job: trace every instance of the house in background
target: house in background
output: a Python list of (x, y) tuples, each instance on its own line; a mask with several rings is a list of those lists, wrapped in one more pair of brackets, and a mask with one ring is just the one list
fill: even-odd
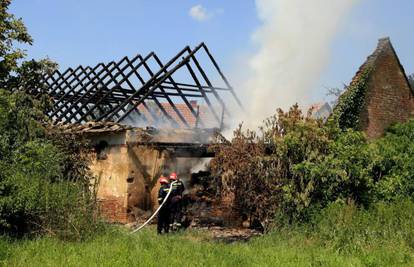
[(317, 119), (321, 119), (324, 121), (331, 115), (332, 111), (332, 109), (328, 102), (322, 102), (321, 103), (317, 103), (313, 104), (307, 109), (309, 114), (311, 118)]
[(100, 203), (101, 214), (110, 221), (125, 223), (144, 218), (156, 208), (157, 204), (158, 177), (162, 174), (166, 175), (174, 171), (185, 181), (189, 180), (193, 172), (192, 168), (213, 155), (208, 148), (214, 142), (218, 129), (223, 128), (226, 118), (231, 118), (231, 111), (227, 106), (233, 106), (242, 109), (242, 104), (208, 48), (203, 42), (193, 48), (187, 46), (165, 63), (154, 52), (144, 55), (138, 54), (132, 57), (126, 57), (106, 63), (99, 63), (93, 66), (80, 66), (46, 74), (43, 78), (44, 87), (32, 89), (29, 93), (38, 98), (47, 92), (52, 104), (46, 114), (55, 125), (59, 125), (66, 131), (79, 134), (90, 141), (94, 148), (91, 152), (92, 160), (89, 166), (96, 182), (97, 198)]
[[(383, 135), (387, 128), (396, 123), (403, 123), (414, 116), (414, 94), (404, 70), (394, 49), (389, 38), (381, 38), (376, 49), (359, 69), (346, 91), (339, 97), (338, 102), (333, 112), (339, 107), (343, 110), (340, 116), (344, 117), (356, 110), (358, 118), (356, 125), (352, 125), (353, 128), (364, 131), (369, 139), (377, 138)], [(357, 87), (362, 84), (364, 84), (362, 91), (356, 93)], [(347, 121), (343, 118), (340, 123)]]

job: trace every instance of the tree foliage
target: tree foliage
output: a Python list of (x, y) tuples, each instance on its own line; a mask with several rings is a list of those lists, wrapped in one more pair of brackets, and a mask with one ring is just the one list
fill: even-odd
[[(66, 238), (81, 238), (96, 226), (94, 213), (95, 203), (93, 193), (90, 189), (90, 179), (87, 166), (88, 162), (85, 143), (76, 136), (68, 134), (64, 134), (57, 129), (50, 127), (44, 113), (48, 107), (49, 101), (46, 95), (42, 94), (44, 88), (41, 79), (45, 73), (54, 69), (57, 65), (47, 59), (38, 61), (32, 60), (24, 62), (25, 56), (24, 51), (15, 47), (17, 43), (30, 45), (32, 40), (21, 19), (17, 19), (7, 11), (11, 1), (7, 0), (1, 2), (0, 9), (0, 232), (13, 233), (19, 235), (25, 233), (47, 233)], [(33, 98), (33, 93), (39, 97)]]
[(0, 89), (0, 231), (17, 234), (28, 233), (52, 233), (62, 237), (81, 238), (89, 227), (94, 227), (94, 201), (93, 194), (90, 190), (89, 177), (87, 166), (88, 158), (84, 151), (86, 147), (76, 136), (61, 133), (57, 130), (47, 128), (46, 120), (40, 108), (40, 102), (33, 99), (23, 92), (11, 92)]
[(354, 81), (349, 85), (344, 93), (338, 98), (338, 102), (334, 108), (330, 119), (330, 123), (337, 123), (341, 129), (348, 129), (350, 128), (356, 130), (360, 130), (360, 121), (359, 121), (361, 110), (363, 106), (365, 100), (366, 90), (368, 83), (372, 67), (368, 66), (359, 73), (358, 79)]
[(2, 0), (0, 4), (0, 74), (0, 88), (8, 87), (13, 75), (19, 68), (18, 61), (25, 57), (25, 52), (20, 48), (15, 47), (16, 43), (23, 44), (32, 44), (33, 41), (26, 28), (22, 20), (23, 19), (17, 19), (14, 15), (9, 13), (8, 10), (11, 0)]
[(32, 45), (33, 40), (23, 22), (22, 18), (17, 18), (12, 14), (8, 12), (11, 0), (2, 0), (0, 6), (0, 88), (11, 91), (24, 91), (34, 93), (40, 93), (45, 89), (41, 81), (43, 74), (51, 72), (56, 69), (57, 64), (48, 59), (37, 60), (25, 60), (26, 55), (25, 51), (21, 48), (25, 45)]
[(277, 114), (266, 120), (260, 130), (260, 134), (239, 127), (234, 133), (232, 141), (227, 145), (216, 145), (216, 155), (211, 164), (214, 175), (222, 178), (223, 191), (235, 192), (235, 208), (241, 213), (255, 217), (268, 226), (277, 217), (291, 220), (307, 220), (312, 213), (334, 202), (346, 203), (351, 202), (363, 206), (368, 206), (379, 200), (392, 200), (402, 198), (414, 198), (413, 182), (414, 164), (414, 149), (412, 141), (414, 137), (414, 121), (391, 128), (385, 137), (371, 143), (366, 140), (364, 133), (352, 130), (342, 130), (332, 123), (324, 124), (320, 121), (303, 116), (296, 104), (287, 113), (279, 109)]

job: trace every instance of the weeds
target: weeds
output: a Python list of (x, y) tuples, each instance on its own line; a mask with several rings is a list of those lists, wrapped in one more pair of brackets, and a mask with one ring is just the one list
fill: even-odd
[(293, 224), (273, 231), (266, 235), (255, 238), (245, 243), (227, 244), (209, 240), (207, 232), (191, 230), (186, 232), (161, 236), (156, 235), (155, 229), (148, 228), (130, 236), (127, 230), (115, 227), (108, 227), (103, 233), (83, 242), (65, 242), (55, 238), (46, 237), (32, 240), (9, 241), (0, 237), (0, 248), (7, 247), (6, 252), (0, 252), (0, 261), (6, 266), (412, 266), (414, 262), (414, 249), (412, 241), (414, 228), (414, 203), (409, 201), (394, 203), (380, 203), (367, 210), (360, 209), (351, 204), (333, 204), (323, 210), (320, 216), (315, 216), (309, 224)]

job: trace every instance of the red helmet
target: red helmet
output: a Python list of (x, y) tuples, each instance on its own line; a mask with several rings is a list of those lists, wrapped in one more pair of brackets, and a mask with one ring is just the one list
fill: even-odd
[(174, 181), (178, 179), (177, 173), (173, 172), (174, 173), (171, 173), (169, 177), (171, 181), (172, 180)]
[(162, 184), (168, 184), (168, 182), (169, 182), (167, 178), (163, 176), (162, 175), (159, 179), (159, 183)]

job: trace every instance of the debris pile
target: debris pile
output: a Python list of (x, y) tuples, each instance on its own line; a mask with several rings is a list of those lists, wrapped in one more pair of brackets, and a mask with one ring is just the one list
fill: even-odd
[(251, 238), (262, 235), (262, 232), (259, 231), (254, 229), (240, 228), (219, 227), (215, 226), (216, 227), (201, 227), (198, 229), (208, 231), (214, 240), (216, 241), (228, 243), (238, 242), (243, 241), (241, 242), (249, 241)]

